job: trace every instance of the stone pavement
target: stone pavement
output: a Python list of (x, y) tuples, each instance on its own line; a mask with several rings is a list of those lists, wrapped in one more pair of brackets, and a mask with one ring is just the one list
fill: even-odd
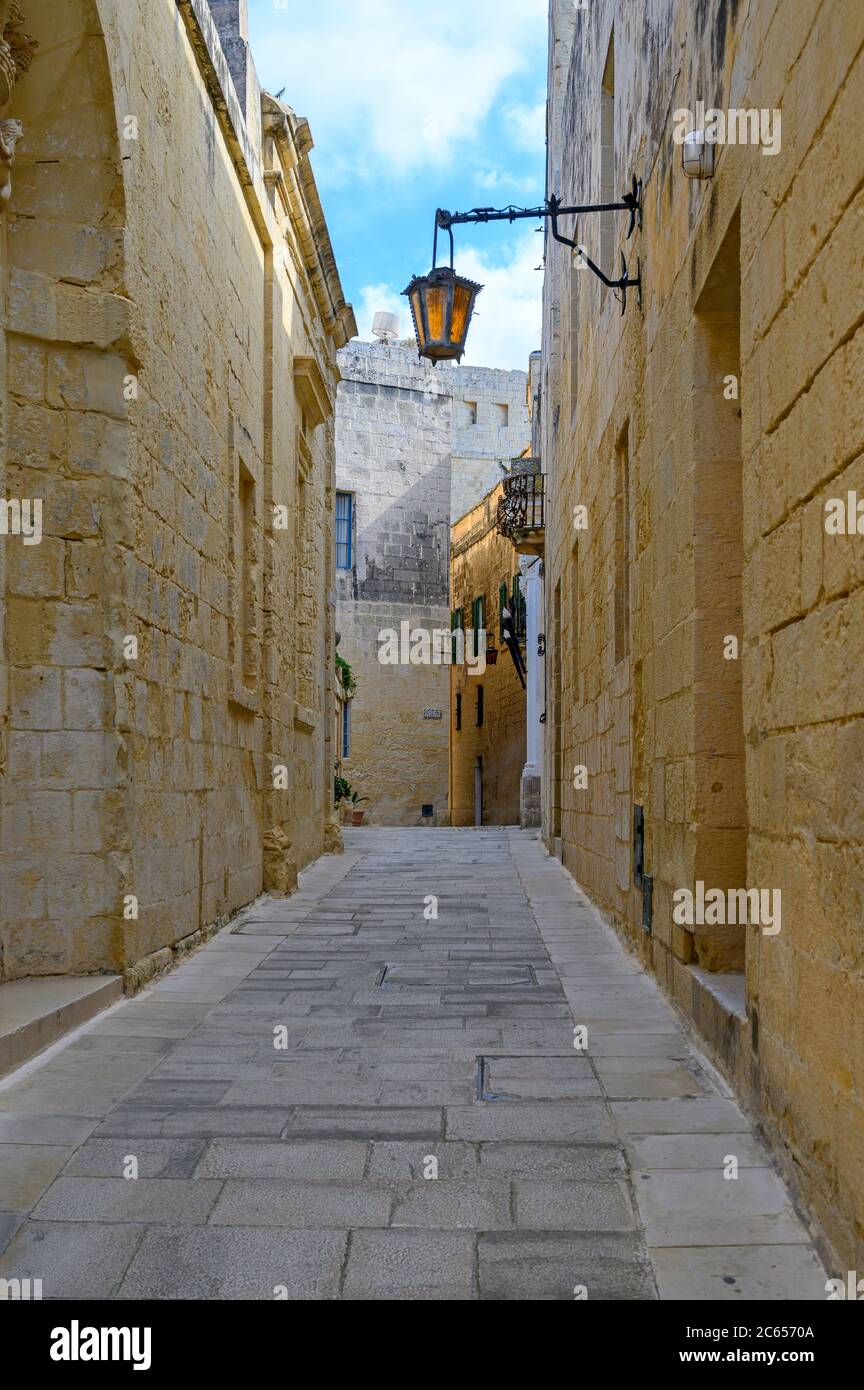
[[(0, 1085), (0, 1277), (41, 1279), (45, 1298), (446, 1299), (621, 1299), (825, 1299), (825, 1272), (748, 1122), (686, 1040), (669, 1005), (530, 831), (367, 829), (346, 832), (346, 855), (324, 858), (302, 875), (300, 893), (289, 899), (259, 899), (204, 949), (142, 995), (116, 1006)], [(587, 1050), (573, 1049), (575, 1024), (587, 1026)], [(740, 1163), (736, 1180), (723, 1177), (729, 1154)]]

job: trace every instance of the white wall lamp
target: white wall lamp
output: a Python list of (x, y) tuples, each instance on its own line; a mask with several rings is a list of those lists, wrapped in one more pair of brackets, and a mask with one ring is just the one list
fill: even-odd
[(684, 137), (682, 144), (682, 164), (685, 175), (689, 178), (700, 180), (710, 179), (714, 176), (715, 156), (715, 143), (706, 140), (704, 130), (693, 130)]

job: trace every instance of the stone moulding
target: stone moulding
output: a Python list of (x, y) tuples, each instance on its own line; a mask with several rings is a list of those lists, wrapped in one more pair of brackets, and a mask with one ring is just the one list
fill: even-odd
[[(265, 136), (279, 137), (280, 148), (286, 149), (289, 132), (294, 146), (284, 160), (292, 217), (327, 329), (339, 347), (358, 332), (352, 308), (344, 300), (330, 240), (308, 157), (312, 144), (307, 122), (291, 114), (268, 94), (262, 92), (262, 113)], [(268, 195), (268, 182), (257, 151), (253, 146), (217, 28), (206, 0), (176, 0), (201, 76), (214, 109), (262, 246), (269, 249), (282, 245), (282, 231)], [(315, 238), (323, 249), (323, 267), (319, 269)]]
[(295, 389), (303, 407), (313, 427), (322, 424), (333, 412), (333, 402), (327, 388), (326, 383), (315, 358), (307, 356), (294, 356), (294, 375)]
[(5, 113), (12, 98), (14, 88), (20, 76), (29, 70), (38, 42), (22, 31), (24, 16), (17, 0), (0, 0), (0, 211), (5, 210), (11, 197), (12, 185), (12, 169), (16, 145), (24, 132), (20, 121), (6, 117)]

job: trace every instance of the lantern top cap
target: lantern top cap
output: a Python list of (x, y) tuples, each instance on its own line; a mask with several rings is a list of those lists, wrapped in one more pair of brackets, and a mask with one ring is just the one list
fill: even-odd
[(482, 284), (473, 281), (465, 277), (458, 275), (452, 267), (440, 266), (442, 267), (434, 267), (425, 275), (420, 276), (414, 275), (406, 289), (401, 292), (405, 295), (410, 295), (411, 291), (419, 284), (427, 282), (434, 284), (448, 280), (452, 280), (461, 285), (466, 286), (478, 292), (483, 288)]

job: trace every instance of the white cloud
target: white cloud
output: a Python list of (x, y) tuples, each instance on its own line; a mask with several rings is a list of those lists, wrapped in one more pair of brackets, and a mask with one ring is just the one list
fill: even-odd
[[(506, 261), (490, 262), (472, 248), (457, 248), (456, 267), (459, 273), (485, 286), (478, 296), (468, 336), (464, 362), (469, 365), (527, 370), (529, 353), (540, 347), (542, 274), (536, 269), (543, 255), (543, 239), (532, 232), (522, 234), (509, 243), (511, 254)], [(378, 284), (364, 287), (361, 292), (357, 318), (360, 337), (370, 338), (373, 313), (380, 309), (399, 313), (404, 337), (413, 336), (413, 330), (406, 300), (391, 286)]]
[[(472, 0), (449, 14), (443, 7), (414, 0), (319, 0), (315, 6), (291, 7), (282, 14), (269, 0), (253, 0), (254, 50), (262, 80), (272, 89), (286, 85), (285, 100), (308, 119), (319, 142), (344, 148), (347, 139), (356, 153), (354, 175), (385, 165), (391, 172), (448, 164), (457, 142), (474, 137), (508, 80), (527, 67), (546, 43), (547, 0)], [(524, 138), (531, 116), (515, 114), (509, 122), (517, 138)]]
[(477, 186), (484, 189), (500, 189), (505, 191), (527, 193), (536, 192), (538, 203), (542, 198), (542, 186), (538, 186), (537, 179), (516, 176), (506, 171), (492, 170), (480, 170), (475, 173), (474, 181)]
[(544, 99), (532, 105), (512, 104), (505, 108), (504, 119), (509, 128), (512, 143), (519, 149), (532, 153), (544, 149), (546, 130), (546, 104)]
[(484, 288), (477, 298), (468, 337), (464, 362), (471, 365), (527, 370), (529, 353), (540, 347), (541, 321), (542, 273), (536, 269), (543, 257), (543, 239), (532, 231), (523, 233), (508, 244), (512, 253), (505, 262), (489, 263), (473, 248), (457, 249), (456, 267), (459, 273), (483, 284)]

